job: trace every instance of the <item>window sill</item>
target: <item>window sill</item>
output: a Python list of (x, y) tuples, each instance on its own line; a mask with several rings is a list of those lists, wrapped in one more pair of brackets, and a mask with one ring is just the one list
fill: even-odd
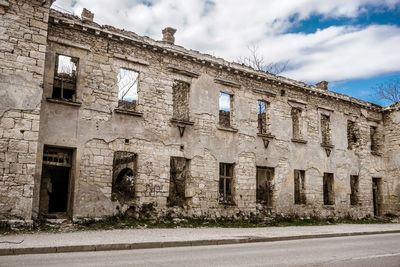
[(295, 143), (306, 144), (307, 144), (307, 141), (303, 139), (293, 138), (290, 140)]
[(234, 133), (238, 132), (238, 129), (233, 128), (229, 127), (217, 126), (217, 129), (223, 131), (234, 132)]
[(321, 147), (326, 148), (332, 148), (330, 149), (334, 148), (334, 145), (330, 144), (326, 144), (322, 143), (321, 144), (320, 143)]
[(186, 125), (194, 125), (194, 122), (185, 120), (175, 119), (177, 118), (172, 118), (170, 121), (173, 123), (183, 124)]
[(382, 155), (382, 153), (374, 151), (371, 151), (371, 155), (377, 156), (381, 157)]
[(131, 116), (142, 117), (143, 115), (143, 113), (137, 112), (132, 110), (117, 108), (115, 108), (114, 111), (119, 114), (129, 115)]
[(236, 204), (232, 202), (223, 202), (219, 201), (218, 203), (221, 205), (228, 206), (236, 206)]
[(62, 99), (50, 98), (46, 98), (47, 101), (53, 103), (61, 104), (66, 105), (78, 107), (79, 107), (83, 104), (80, 102), (76, 102)]
[(270, 139), (274, 139), (276, 137), (273, 135), (268, 133), (264, 134), (258, 133), (257, 136), (264, 138)]

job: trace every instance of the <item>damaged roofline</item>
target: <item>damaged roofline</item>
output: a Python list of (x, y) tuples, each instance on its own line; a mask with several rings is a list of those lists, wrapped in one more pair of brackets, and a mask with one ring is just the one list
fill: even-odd
[(295, 88), (307, 91), (312, 94), (326, 97), (347, 102), (372, 110), (379, 112), (383, 112), (385, 108), (377, 104), (362, 100), (342, 94), (327, 90), (321, 89), (315, 86), (306, 84), (292, 79), (257, 70), (245, 65), (229, 61), (207, 54), (201, 53), (195, 50), (189, 50), (181, 46), (161, 41), (157, 41), (147, 36), (141, 36), (131, 31), (121, 30), (109, 25), (103, 25), (90, 21), (84, 21), (77, 16), (61, 12), (51, 9), (49, 22), (54, 24), (63, 23), (71, 27), (78, 26), (84, 31), (92, 30), (97, 35), (101, 34), (106, 37), (118, 41), (130, 41), (145, 48), (151, 49), (166, 54), (170, 53), (175, 56), (178, 56), (184, 59), (204, 64), (208, 63), (211, 67), (221, 69), (225, 68), (229, 72), (231, 71), (235, 74), (239, 75), (241, 74), (253, 79), (261, 81), (268, 81), (278, 85), (282, 85), (291, 88)]

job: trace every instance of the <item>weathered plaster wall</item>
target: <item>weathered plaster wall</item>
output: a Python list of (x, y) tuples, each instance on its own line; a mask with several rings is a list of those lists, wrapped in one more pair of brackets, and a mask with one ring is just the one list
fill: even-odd
[(35, 168), (36, 164), (39, 127), (39, 118), (45, 58), (50, 1), (23, 0), (19, 1), (14, 0), (2, 1), (0, 9), (0, 220), (20, 219), (31, 220)]
[[(97, 217), (115, 214), (128, 208), (111, 199), (113, 152), (118, 151), (129, 151), (137, 154), (136, 204), (155, 202), (161, 214), (167, 210), (167, 199), (169, 192), (170, 156), (190, 159), (190, 177), (187, 183), (187, 207), (180, 212), (188, 215), (207, 216), (230, 216), (240, 211), (244, 214), (257, 211), (256, 198), (256, 166), (275, 167), (273, 212), (288, 214), (331, 216), (352, 216), (361, 217), (372, 213), (372, 177), (386, 177), (383, 157), (371, 155), (369, 147), (369, 127), (374, 124), (382, 132), (381, 113), (361, 108), (351, 103), (305, 92), (292, 86), (259, 80), (200, 62), (186, 60), (171, 53), (132, 44), (62, 24), (51, 22), (49, 29), (49, 39), (46, 61), (45, 85), (41, 115), (39, 157), (44, 145), (68, 147), (76, 149), (76, 166), (73, 172), (74, 186), (73, 217)], [(56, 53), (79, 58), (78, 83), (77, 105), (55, 103), (46, 100), (51, 94)], [(143, 116), (134, 116), (118, 113), (114, 110), (118, 105), (117, 73), (121, 67), (139, 72), (137, 111)], [(186, 126), (183, 138), (173, 121), (173, 99), (172, 90), (175, 79), (190, 83), (189, 120), (194, 122), (194, 126)], [(234, 206), (220, 205), (218, 201), (219, 162), (234, 163)], [(257, 136), (257, 100), (268, 101), (269, 127), (267, 132), (274, 135), (266, 149), (262, 137)], [(221, 129), (218, 124), (220, 91), (232, 95), (231, 130)], [(305, 170), (307, 205), (294, 205), (294, 169)], [(323, 206), (322, 179), (324, 172), (334, 173), (335, 206)], [(330, 114), (332, 151), (329, 156), (322, 145), (320, 122), (321, 114)], [(354, 119), (362, 137), (358, 146), (352, 150), (347, 149), (347, 119)], [(291, 111), (293, 106), (301, 107), (300, 126), (303, 142), (293, 141)], [(350, 207), (350, 175), (360, 175), (359, 205)], [(171, 65), (187, 71), (198, 73), (199, 77), (170, 71)], [(232, 81), (240, 86), (216, 83), (215, 78)]]

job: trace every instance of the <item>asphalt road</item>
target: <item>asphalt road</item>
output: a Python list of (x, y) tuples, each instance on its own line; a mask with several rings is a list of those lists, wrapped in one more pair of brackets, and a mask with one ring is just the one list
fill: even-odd
[(132, 266), (266, 266), (270, 265), (277, 266), (394, 266), (400, 266), (400, 234), (383, 234), (375, 235), (314, 239), (231, 245), (170, 248), (114, 251), (47, 254), (8, 256), (0, 256), (0, 266)]

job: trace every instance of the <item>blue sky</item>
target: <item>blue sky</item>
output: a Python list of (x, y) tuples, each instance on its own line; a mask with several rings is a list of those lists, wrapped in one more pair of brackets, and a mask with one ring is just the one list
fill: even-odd
[(258, 52), (266, 62), (289, 62), (288, 69), (279, 75), (313, 84), (322, 80), (329, 81), (329, 89), (341, 93), (383, 105), (390, 103), (373, 98), (372, 86), (389, 79), (400, 78), (400, 0), (251, 0), (244, 2), (240, 0), (112, 0), (57, 0), (52, 6), (79, 15), (84, 6), (95, 13), (95, 21), (101, 24), (108, 24), (157, 39), (161, 39), (161, 29), (167, 26), (177, 28), (176, 44), (233, 61), (250, 54), (248, 47), (255, 44), (258, 48)]

